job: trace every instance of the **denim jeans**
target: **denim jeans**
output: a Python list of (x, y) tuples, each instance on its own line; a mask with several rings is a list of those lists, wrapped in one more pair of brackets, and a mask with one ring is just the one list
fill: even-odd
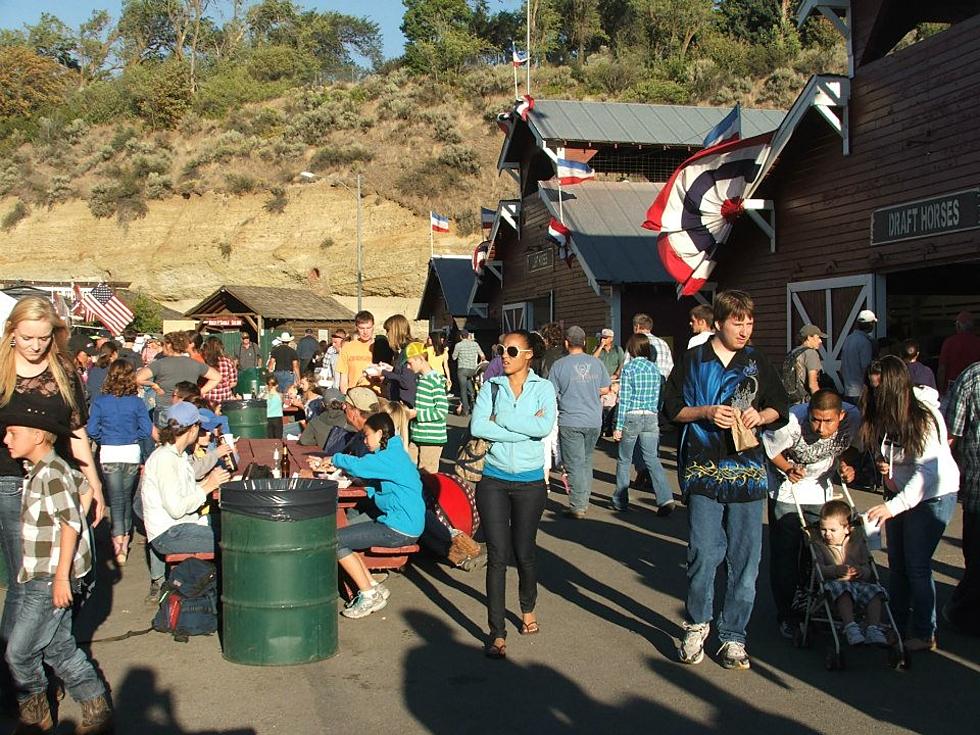
[(584, 428), (559, 426), (559, 441), (564, 465), (567, 472), (570, 489), (569, 508), (574, 511), (587, 511), (593, 478), (593, 453), (600, 434), (600, 428)]
[(457, 373), (457, 378), (459, 386), (462, 410), (462, 415), (468, 415), (471, 411), (475, 398), (473, 379), (476, 372), (474, 369), (464, 368), (458, 368)]
[[(793, 619), (792, 605), (796, 590), (801, 584), (806, 585), (809, 580), (804, 577), (805, 571), (810, 569), (810, 559), (809, 552), (804, 552), (804, 539), (795, 504), (782, 502), (770, 501), (769, 517), (770, 584), (777, 611), (778, 622), (789, 621)], [(804, 516), (808, 525), (818, 524), (821, 505), (802, 505)]]
[(101, 465), (105, 493), (108, 497), (111, 514), (111, 532), (113, 537), (128, 535), (132, 531), (133, 503), (133, 496), (138, 477), (139, 465), (134, 463), (105, 463)]
[(375, 546), (395, 548), (414, 544), (419, 537), (404, 534), (380, 522), (376, 521), (368, 514), (362, 514), (352, 518), (348, 526), (337, 529), (337, 556), (338, 560), (350, 555), (356, 550), (363, 550)]
[(948, 494), (921, 502), (911, 509), (895, 516), (886, 522), (887, 548), (889, 567), (889, 592), (892, 609), (899, 631), (904, 634), (909, 626), (911, 612), (911, 637), (928, 639), (934, 636), (936, 629), (936, 598), (932, 570), (932, 557), (955, 510), (956, 494)]
[(690, 622), (698, 624), (709, 622), (713, 617), (713, 599), (717, 569), (722, 562), (726, 563), (728, 574), (724, 600), (717, 627), (719, 639), (722, 643), (732, 641), (744, 643), (746, 639), (746, 628), (754, 605), (759, 564), (761, 556), (763, 499), (741, 503), (722, 503), (703, 495), (692, 494), (689, 499), (688, 593), (686, 607)]
[(963, 577), (953, 592), (949, 603), (948, 614), (953, 624), (975, 635), (980, 634), (980, 512), (964, 509), (963, 522), (962, 547), (965, 567)]
[(58, 677), (62, 679), (69, 694), (78, 702), (90, 700), (105, 694), (105, 689), (92, 664), (77, 646), (72, 634), (72, 608), (62, 609), (54, 607), (52, 597), (52, 578), (44, 577), (25, 582), (20, 611), (8, 642), (5, 656), (20, 699), (46, 691), (48, 686), (43, 664), (50, 666)]
[(150, 561), (150, 577), (152, 581), (161, 581), (165, 575), (165, 562), (163, 558), (167, 554), (213, 552), (215, 547), (215, 534), (210, 526), (187, 522), (176, 524), (163, 533), (155, 537), (150, 543), (149, 557)]
[(278, 384), (278, 389), (281, 393), (285, 394), (289, 387), (295, 383), (295, 373), (291, 370), (277, 370), (273, 372)]
[(477, 485), (476, 501), (487, 546), (487, 561), (486, 582), (490, 638), (506, 638), (505, 611), (506, 570), (512, 556), (516, 563), (519, 581), (519, 600), (522, 613), (534, 612), (537, 596), (537, 582), (535, 557), (538, 526), (545, 507), (547, 492), (544, 481), (528, 482), (511, 482), (484, 476)]
[(0, 477), (0, 543), (8, 576), (8, 584), (0, 629), (0, 648), (8, 640), (15, 621), (18, 616), (23, 593), (23, 585), (16, 580), (22, 563), (21, 526), (20, 515), (21, 511), (23, 478), (14, 476)]
[(626, 416), (619, 448), (616, 470), (616, 489), (613, 495), (613, 504), (624, 508), (629, 502), (629, 487), (631, 466), (635, 448), (638, 444), (646, 466), (650, 470), (651, 478), (658, 506), (662, 506), (673, 500), (673, 494), (667, 477), (659, 457), (659, 432), (658, 417), (656, 413), (645, 414), (631, 413)]

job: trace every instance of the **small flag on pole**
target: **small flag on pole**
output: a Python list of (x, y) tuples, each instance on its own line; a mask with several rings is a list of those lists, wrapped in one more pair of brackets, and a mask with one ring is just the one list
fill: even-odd
[(118, 298), (107, 284), (101, 282), (83, 297), (83, 302), (86, 308), (113, 334), (121, 334), (126, 326), (134, 320), (134, 313)]
[(564, 151), (560, 149), (557, 161), (557, 172), (559, 181), (562, 185), (577, 184), (595, 178), (595, 171), (586, 164), (578, 161), (564, 158)]
[(496, 211), (494, 210), (481, 207), (481, 225), (484, 230), (492, 229), (496, 215)]
[(430, 223), (432, 232), (449, 233), (449, 217), (430, 211)]
[(77, 284), (73, 284), (72, 288), (73, 292), (73, 303), (71, 311), (72, 315), (83, 321), (96, 321), (96, 315), (90, 311), (86, 305), (82, 292)]
[(520, 116), (522, 120), (526, 122), (529, 112), (534, 109), (534, 99), (529, 95), (524, 94), (517, 102), (515, 112)]
[(55, 291), (53, 295), (53, 305), (58, 316), (65, 322), (70, 322), (70, 310), (61, 292)]
[(528, 53), (525, 51), (518, 51), (516, 47), (512, 42), (512, 62), (514, 67), (518, 67), (523, 66), (528, 63)]
[(730, 113), (723, 118), (717, 125), (710, 130), (704, 139), (703, 146), (707, 148), (721, 143), (741, 139), (741, 125), (740, 104), (737, 104)]
[(571, 249), (571, 230), (552, 216), (548, 229), (548, 237), (557, 244), (559, 257), (570, 267), (574, 259), (574, 255)]

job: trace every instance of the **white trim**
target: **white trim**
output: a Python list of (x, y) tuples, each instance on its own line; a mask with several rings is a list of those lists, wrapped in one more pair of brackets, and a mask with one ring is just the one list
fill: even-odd
[[(523, 302), (514, 302), (502, 305), (501, 314), (501, 326), (503, 331), (512, 331), (518, 329), (527, 329), (529, 303), (525, 301)], [(520, 314), (520, 318), (519, 322), (508, 323), (507, 316), (508, 312), (516, 312), (517, 310)]]
[(475, 303), (470, 306), (468, 314), (478, 316), (482, 318), (488, 318), (488, 313), (489, 305), (486, 303)]
[(817, 11), (832, 23), (845, 40), (848, 60), (848, 77), (854, 77), (854, 65), (853, 44), (851, 28), (852, 16), (850, 0), (803, 0), (798, 10), (796, 18), (798, 28), (802, 26), (813, 13)]

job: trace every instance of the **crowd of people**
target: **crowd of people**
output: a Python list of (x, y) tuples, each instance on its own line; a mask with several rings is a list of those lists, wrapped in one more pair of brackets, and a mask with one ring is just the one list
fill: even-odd
[[(385, 607), (391, 591), (371, 575), (357, 551), (376, 546), (401, 547), (421, 539), (468, 570), (486, 566), (488, 620), (487, 657), (507, 656), (505, 572), (512, 559), (519, 575), (520, 634), (538, 634), (535, 542), (554, 470), (560, 473), (569, 499), (563, 512), (571, 521), (586, 518), (592, 504), (593, 452), (603, 435), (617, 444), (617, 467), (611, 508), (629, 513), (632, 467), (638, 469), (633, 487), (653, 490), (658, 516), (670, 515), (678, 505), (660, 458), (660, 435), (669, 426), (679, 427), (677, 462), (680, 497), (689, 512), (688, 582), (678, 659), (691, 665), (701, 661), (713, 625), (722, 667), (749, 669), (745, 633), (754, 605), (766, 506), (768, 510), (771, 585), (781, 635), (791, 636), (799, 621), (800, 562), (807, 539), (796, 514), (803, 513), (849, 644), (888, 644), (881, 608), (888, 604), (908, 651), (936, 648), (937, 611), (931, 560), (960, 495), (963, 503), (965, 575), (944, 612), (951, 624), (976, 634), (980, 607), (980, 343), (965, 312), (940, 356), (938, 382), (920, 361), (919, 344), (908, 340), (893, 354), (884, 354), (871, 338), (876, 316), (862, 310), (841, 351), (841, 391), (823, 369), (820, 352), (825, 333), (813, 324), (799, 329), (799, 343), (777, 367), (752, 342), (755, 304), (746, 292), (727, 291), (690, 312), (691, 341), (676, 357), (645, 313), (633, 317), (633, 333), (620, 348), (612, 328), (600, 331), (593, 350), (583, 328), (548, 323), (538, 332), (517, 330), (501, 335), (487, 356), (471, 334), (457, 330), (415, 338), (404, 315), (388, 317), (379, 336), (371, 312), (357, 313), (352, 334), (334, 329), (329, 341), (282, 332), (269, 355), (262, 355), (250, 334), (230, 356), (218, 337), (178, 331), (144, 341), (129, 333), (119, 342), (72, 335), (45, 298), (21, 298), (5, 323), (0, 352), (0, 422), (5, 430), (0, 456), (0, 545), (11, 577), (0, 627), (11, 679), (2, 683), (4, 695), (17, 697), (22, 724), (50, 728), (43, 658), (83, 707), (83, 733), (111, 727), (111, 703), (91, 664), (71, 638), (71, 608), (93, 578), (90, 532), (109, 512), (115, 565), (125, 566), (137, 526), (147, 538), (152, 600), (158, 597), (166, 554), (214, 550), (217, 528), (207, 503), (229, 479), (222, 402), (236, 398), (241, 371), (267, 372), (253, 388), (266, 402), (269, 436), (283, 439), (295, 414), (300, 443), (322, 448), (312, 471), (344, 470), (368, 487), (366, 510), (338, 533), (339, 563), (358, 591), (341, 613), (356, 620)], [(454, 392), (477, 453), (474, 496), (486, 550), (444, 521), (425, 480), (453, 462), (444, 453)], [(854, 509), (834, 496), (837, 479), (880, 489), (885, 499), (866, 513), (867, 524), (888, 529), (888, 588), (873, 583), (854, 526)], [(716, 574), (724, 561), (728, 577), (720, 605), (714, 599)]]

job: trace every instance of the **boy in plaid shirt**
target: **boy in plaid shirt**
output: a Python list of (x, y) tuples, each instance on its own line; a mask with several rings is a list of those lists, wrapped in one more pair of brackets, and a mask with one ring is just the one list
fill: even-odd
[(86, 655), (78, 649), (71, 630), (73, 593), (80, 591), (80, 580), (92, 569), (92, 555), (87, 526), (75, 473), (53, 448), (58, 435), (69, 436), (71, 430), (50, 413), (43, 400), (29, 394), (17, 394), (0, 412), (0, 424), (6, 425), (4, 441), (13, 458), (26, 460), (30, 468), (25, 480), (21, 515), (23, 562), (16, 579), (24, 585), (22, 604), (6, 647), (6, 659), (18, 693), (20, 720), (17, 732), (49, 732), (55, 729), (47, 698), (48, 684), (42, 663), (47, 663), (64, 682), (69, 693), (81, 704), (83, 720), (76, 733), (110, 733), (112, 714), (104, 686)]

